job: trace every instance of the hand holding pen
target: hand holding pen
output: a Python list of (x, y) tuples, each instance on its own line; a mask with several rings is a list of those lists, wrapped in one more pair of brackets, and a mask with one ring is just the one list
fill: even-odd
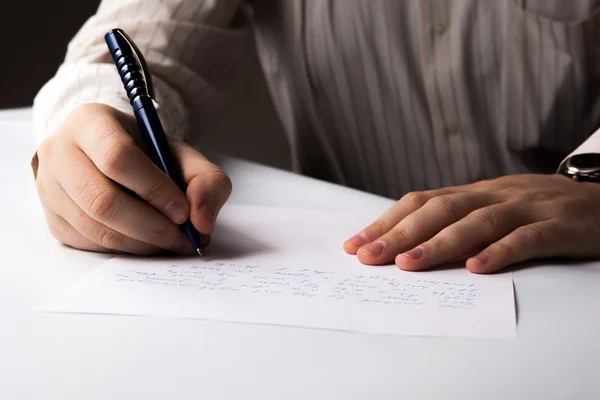
[[(148, 156), (141, 148), (153, 149), (144, 139), (138, 121), (108, 105), (89, 103), (77, 107), (38, 149), (36, 164), (36, 186), (53, 236), (66, 245), (84, 250), (138, 254), (145, 255), (158, 254), (166, 250), (184, 254), (193, 254), (207, 245), (214, 227), (217, 214), (231, 193), (231, 183), (227, 175), (198, 152), (180, 141), (172, 138), (168, 140), (174, 163), (181, 172), (181, 179), (177, 183), (155, 163), (156, 155)], [(186, 233), (193, 228), (202, 235), (193, 246)], [(175, 176), (171, 167), (169, 174)]]

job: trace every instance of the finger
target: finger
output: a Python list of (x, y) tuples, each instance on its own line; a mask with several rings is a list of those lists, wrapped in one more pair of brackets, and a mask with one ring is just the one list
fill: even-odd
[(401, 221), (409, 215), (419, 209), (424, 205), (432, 198), (448, 194), (453, 193), (453, 188), (446, 188), (442, 189), (420, 192), (412, 192), (405, 195), (395, 204), (370, 225), (349, 239), (344, 244), (344, 250), (350, 254), (356, 254), (361, 247), (375, 240), (388, 232)]
[[(50, 230), (56, 238), (73, 247), (96, 251), (119, 252), (144, 255), (152, 255), (164, 252), (161, 248), (130, 238), (94, 220), (81, 210), (65, 192), (58, 182), (51, 177), (46, 175), (45, 171), (40, 171), (42, 175), (38, 175), (38, 183), (40, 195), (45, 211), (49, 215), (55, 215), (48, 222)], [(65, 225), (76, 232), (71, 232)], [(82, 238), (77, 238), (76, 233)], [(67, 242), (60, 238), (64, 238)]]
[(373, 242), (361, 248), (357, 253), (358, 260), (365, 264), (374, 265), (389, 263), (400, 253), (406, 251), (431, 238), (448, 226), (463, 218), (474, 210), (490, 205), (497, 201), (492, 194), (481, 192), (464, 192), (437, 196), (431, 199), (422, 207), (405, 218), (388, 232)]
[(113, 251), (113, 250), (103, 247), (91, 241), (84, 237), (76, 230), (63, 218), (51, 212), (45, 211), (48, 228), (53, 237), (62, 243), (70, 247), (82, 250), (107, 253)]
[(66, 145), (64, 149), (58, 151), (62, 161), (60, 165), (52, 164), (51, 169), (59, 184), (78, 207), (92, 219), (123, 235), (154, 246), (180, 253), (190, 254), (193, 250), (181, 229), (145, 202), (128, 195), (119, 187), (100, 172), (86, 155), (78, 148), (73, 145)]
[(412, 249), (395, 257), (395, 263), (400, 269), (415, 271), (428, 269), (474, 253), (508, 234), (520, 226), (527, 225), (539, 220), (532, 210), (514, 203), (500, 203), (477, 209), (455, 223), (448, 226), (432, 238)]
[(97, 114), (94, 120), (93, 128), (89, 128), (86, 134), (74, 135), (75, 143), (92, 161), (103, 174), (114, 181), (131, 190), (166, 216), (175, 224), (181, 224), (187, 220), (189, 211), (189, 206), (186, 196), (170, 178), (152, 162), (148, 156), (137, 146), (132, 138), (118, 120), (106, 114)]
[(554, 220), (547, 220), (519, 227), (511, 233), (489, 246), (476, 256), (468, 259), (466, 265), (469, 270), (474, 273), (492, 273), (500, 270), (510, 265), (536, 258), (557, 256), (564, 253), (565, 240), (570, 234), (564, 224), (558, 223)]
[(171, 142), (177, 158), (182, 168), (182, 174), (187, 183), (187, 197), (190, 203), (190, 219), (198, 231), (203, 234), (209, 234), (213, 232), (218, 214), (222, 207), (228, 199), (232, 190), (232, 184), (230, 179), (220, 168), (209, 161), (201, 154), (189, 146), (179, 141), (172, 140)]

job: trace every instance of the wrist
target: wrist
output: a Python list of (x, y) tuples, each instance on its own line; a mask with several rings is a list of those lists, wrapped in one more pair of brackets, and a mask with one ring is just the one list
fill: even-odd
[(594, 153), (587, 153), (583, 154), (577, 154), (570, 157), (563, 162), (558, 172), (559, 173), (576, 181), (585, 182), (591, 182), (600, 183), (600, 154)]

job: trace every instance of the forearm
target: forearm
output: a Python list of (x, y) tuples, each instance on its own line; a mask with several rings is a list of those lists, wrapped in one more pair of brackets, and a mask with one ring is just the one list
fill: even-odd
[(248, 35), (243, 25), (234, 26), (240, 7), (240, 0), (223, 0), (211, 2), (198, 2), (191, 0), (167, 0), (156, 3), (142, 0), (103, 0), (97, 13), (87, 21), (70, 43), (65, 59), (56, 74), (40, 91), (34, 101), (35, 132), (38, 142), (54, 132), (72, 110), (81, 104), (93, 102), (108, 104), (128, 114), (132, 111), (115, 68), (110, 59), (104, 41), (104, 35), (108, 30), (119, 27), (125, 30), (139, 46), (146, 58), (153, 78), (160, 115), (166, 131), (171, 135), (182, 138), (190, 132), (190, 127), (200, 123), (211, 115), (220, 103), (231, 75), (246, 51)]

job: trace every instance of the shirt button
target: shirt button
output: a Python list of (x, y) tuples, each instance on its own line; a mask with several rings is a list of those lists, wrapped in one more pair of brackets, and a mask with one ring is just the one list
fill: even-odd
[(454, 136), (460, 134), (461, 131), (459, 126), (457, 124), (453, 123), (447, 123), (445, 127), (445, 132), (447, 136)]
[(445, 33), (447, 29), (447, 25), (443, 23), (439, 22), (440, 23), (436, 23), (433, 28), (434, 33), (439, 36), (444, 34)]

